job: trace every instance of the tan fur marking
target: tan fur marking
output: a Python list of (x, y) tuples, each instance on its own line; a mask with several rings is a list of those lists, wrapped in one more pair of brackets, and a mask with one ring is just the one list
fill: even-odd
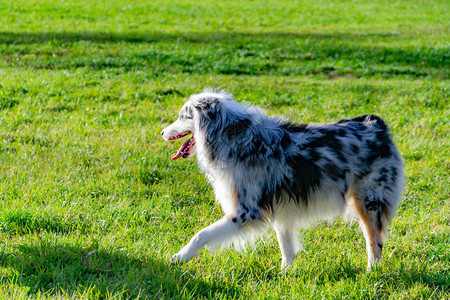
[(378, 263), (381, 259), (382, 254), (382, 250), (379, 246), (383, 241), (383, 230), (378, 230), (376, 223), (375, 216), (371, 216), (369, 212), (365, 209), (364, 201), (357, 195), (353, 193), (352, 198), (354, 205), (355, 209), (359, 217), (359, 221), (365, 237), (366, 241), (366, 246), (368, 254), (368, 261), (369, 267), (374, 263)]

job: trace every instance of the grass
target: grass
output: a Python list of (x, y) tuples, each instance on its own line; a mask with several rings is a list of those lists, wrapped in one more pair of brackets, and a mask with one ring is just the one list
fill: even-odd
[[(213, 1), (41, 1), (26, 0), (0, 2), (0, 297), (5, 299), (122, 298), (255, 298), (450, 299), (450, 257), (449, 150), (450, 86), (449, 1), (229, 1), (217, 3)], [(390, 227), (382, 265), (369, 273), (365, 271), (366, 257), (363, 238), (356, 224), (348, 224), (341, 221), (324, 222), (301, 232), (305, 251), (300, 254), (291, 270), (282, 274), (279, 269), (281, 256), (273, 233), (243, 254), (230, 250), (211, 255), (204, 251), (200, 258), (180, 267), (165, 263), (197, 230), (221, 217), (220, 207), (215, 202), (210, 188), (193, 160), (172, 162), (170, 158), (180, 143), (166, 143), (160, 138), (159, 131), (172, 122), (186, 97), (205, 87), (222, 87), (235, 94), (237, 99), (263, 107), (269, 114), (286, 116), (298, 122), (328, 122), (365, 113), (376, 113), (385, 119), (404, 158), (407, 180), (406, 190), (396, 218)]]

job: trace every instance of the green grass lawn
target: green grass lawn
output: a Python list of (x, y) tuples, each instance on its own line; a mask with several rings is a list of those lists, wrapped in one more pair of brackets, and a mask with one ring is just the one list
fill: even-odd
[[(50, 1), (0, 1), (0, 299), (38, 298), (204, 298), (307, 299), (450, 299), (450, 124), (450, 2), (446, 1), (139, 1)], [(321, 223), (301, 233), (305, 251), (300, 253), (292, 269), (284, 273), (279, 270), (281, 258), (275, 236), (271, 234), (244, 253), (228, 250), (211, 255), (206, 251), (186, 265), (174, 266), (165, 263), (197, 231), (221, 217), (221, 212), (206, 181), (193, 160), (169, 160), (181, 143), (167, 143), (160, 138), (160, 130), (176, 119), (178, 110), (189, 95), (206, 87), (221, 87), (233, 93), (238, 100), (259, 105), (271, 115), (283, 115), (296, 122), (328, 122), (367, 113), (378, 114), (389, 124), (394, 140), (403, 155), (406, 173), (406, 189), (397, 216), (389, 228), (389, 237), (384, 248), (384, 260), (379, 268), (366, 272), (365, 242), (357, 224), (349, 224), (339, 220)]]

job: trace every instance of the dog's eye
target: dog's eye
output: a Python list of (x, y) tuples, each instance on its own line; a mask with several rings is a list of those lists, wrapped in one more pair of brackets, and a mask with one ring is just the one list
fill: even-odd
[(190, 115), (182, 115), (178, 118), (183, 119), (191, 119), (194, 118)]

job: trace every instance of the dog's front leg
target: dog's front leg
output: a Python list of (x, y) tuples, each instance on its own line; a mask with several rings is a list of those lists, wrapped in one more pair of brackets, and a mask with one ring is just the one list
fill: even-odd
[(241, 225), (233, 221), (226, 217), (222, 218), (222, 219), (203, 229), (193, 236), (189, 243), (181, 249), (178, 253), (171, 257), (169, 262), (174, 263), (183, 263), (187, 262), (194, 257), (198, 256), (201, 250), (206, 246), (214, 248), (228, 241), (239, 232)]
[(300, 247), (296, 233), (297, 230), (281, 228), (278, 226), (274, 226), (274, 227), (278, 240), (282, 255), (281, 269), (286, 269), (290, 267), (293, 263), (297, 253)]

